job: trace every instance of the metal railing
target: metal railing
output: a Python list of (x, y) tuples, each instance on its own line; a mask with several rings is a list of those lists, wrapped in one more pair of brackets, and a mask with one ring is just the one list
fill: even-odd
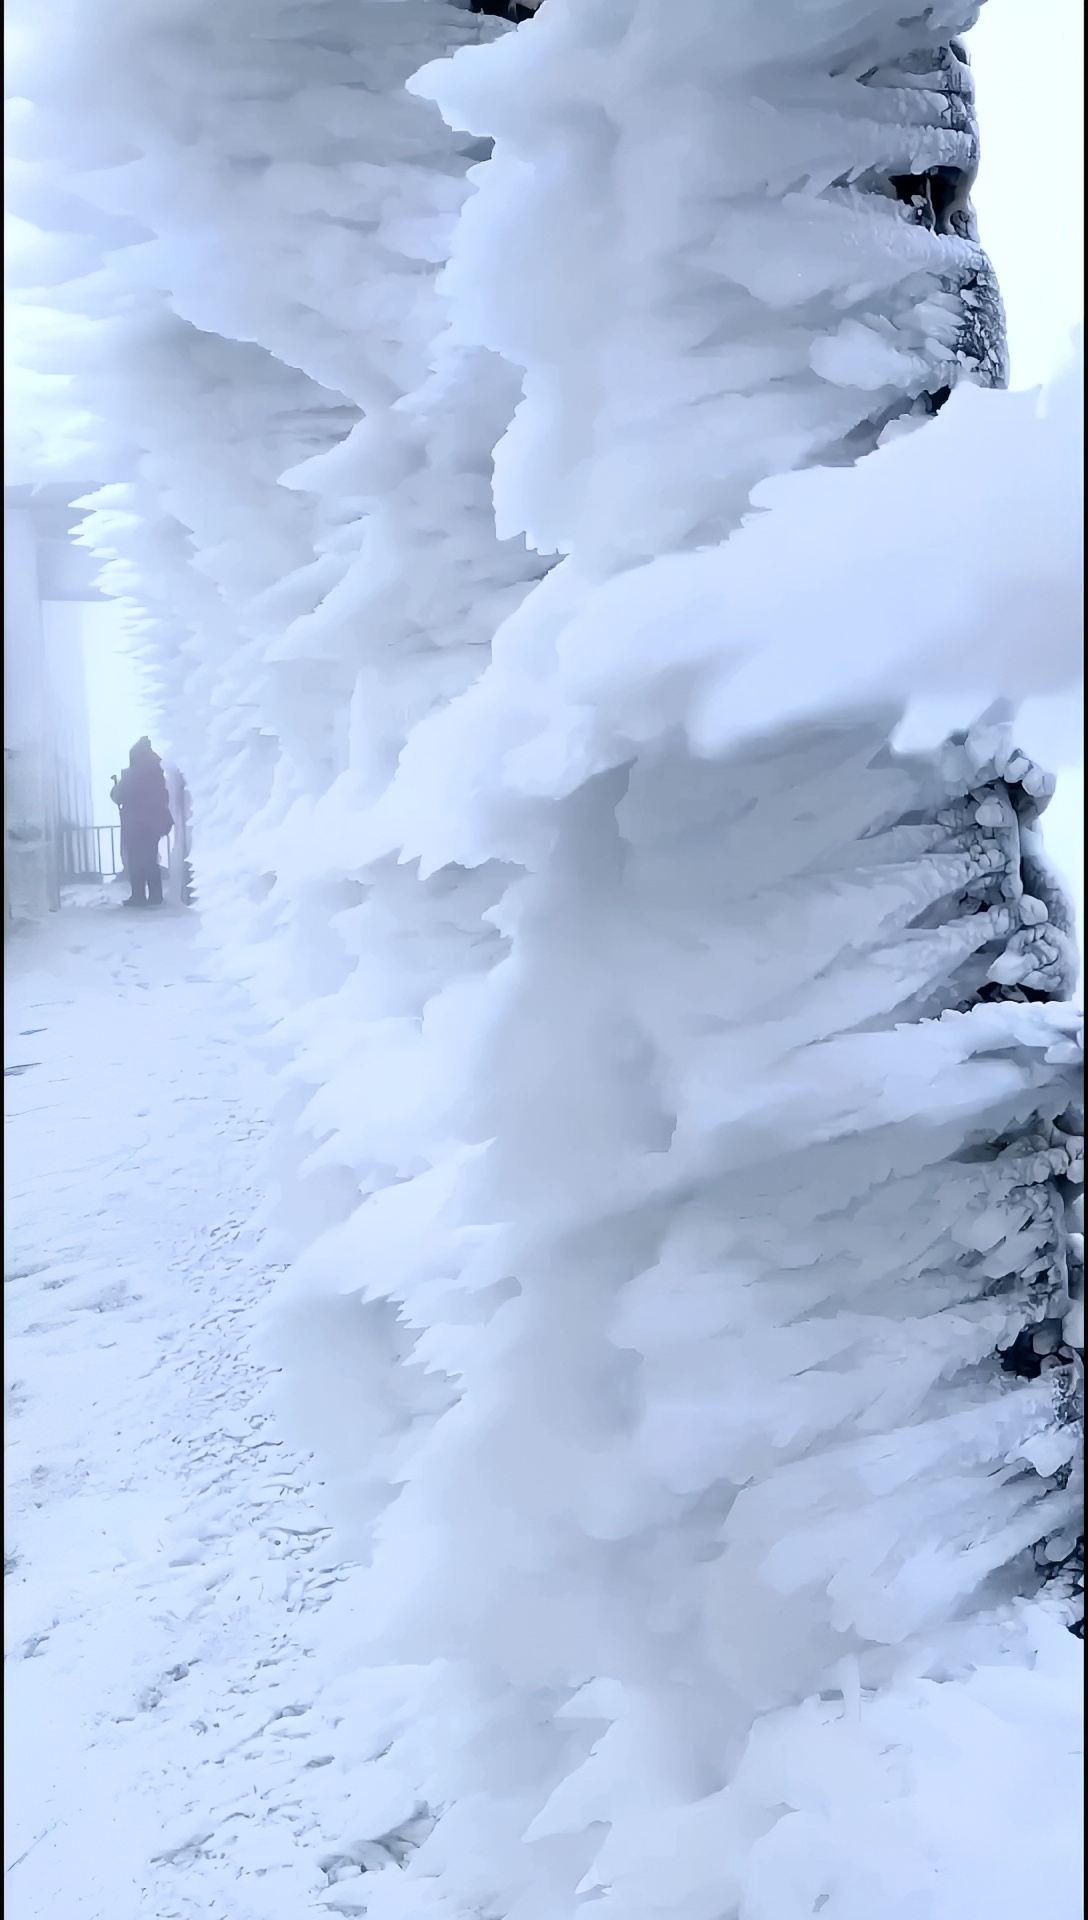
[[(58, 864), (61, 885), (105, 881), (120, 876), (123, 872), (119, 823), (109, 825), (87, 826), (62, 825), (58, 830)], [(167, 838), (167, 864), (173, 835)]]
[(120, 830), (118, 824), (102, 826), (77, 826), (66, 824), (58, 828), (58, 850), (61, 884), (104, 880), (116, 877), (123, 871), (120, 849)]

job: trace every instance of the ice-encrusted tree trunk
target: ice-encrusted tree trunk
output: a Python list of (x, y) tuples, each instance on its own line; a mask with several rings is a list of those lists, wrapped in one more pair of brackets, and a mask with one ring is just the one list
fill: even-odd
[[(124, 10), (90, 120), (99, 148), (79, 194), (132, 223), (70, 302), (101, 317), (88, 402), (136, 439), (98, 469), (128, 482), (89, 531), (118, 549), (176, 711), (217, 715), (203, 759), (203, 868), (217, 923), (283, 1042), (291, 1115), (279, 1167), (296, 1245), (283, 1344), (304, 1411), (373, 1563), (372, 1608), (346, 1702), (362, 1728), (353, 1825), (405, 1867), (366, 1880), (369, 1914), (557, 1920), (591, 1900), (633, 1920), (920, 1915), (937, 1859), (941, 1916), (982, 1904), (978, 1865), (1005, 1835), (995, 1810), (1022, 1681), (1016, 1779), (1043, 1765), (1067, 1677), (1058, 1622), (1078, 1511), (1072, 1366), (1080, 1054), (1067, 912), (1038, 847), (1047, 784), (986, 701), (1046, 689), (1061, 670), (1023, 628), (1060, 629), (1061, 414), (1037, 423), (1029, 397), (949, 391), (1003, 378), (1000, 308), (966, 198), (978, 140), (958, 33), (976, 9), (950, 0), (911, 20), (883, 1), (545, 0), (536, 18), (401, 90), (408, 73), (479, 27), (438, 0), (374, 0), (363, 8)], [(941, 1753), (994, 1788), (971, 1833), (949, 1841), (912, 1775), (940, 1776)], [(965, 730), (940, 752), (892, 747), (904, 707), (936, 692)], [(46, 56), (31, 88), (74, 123), (80, 60), (62, 85)], [(494, 138), (436, 291), (471, 160)], [(999, 1893), (1011, 1913), (1023, 1889), (1005, 1862)], [(38, 126), (57, 171), (69, 134)]]
[[(992, 1788), (1026, 1715), (1069, 1725), (1075, 1646), (1050, 1625), (1072, 1619), (1079, 1509), (1076, 1374), (1081, 1048), (1068, 908), (1041, 859), (1038, 818), (1050, 787), (987, 698), (1045, 690), (1062, 669), (1028, 648), (1026, 609), (1069, 627), (1068, 555), (1048, 546), (1069, 473), (1061, 408), (950, 390), (1004, 379), (1001, 310), (966, 198), (978, 141), (955, 3), (907, 19), (888, 7), (547, 2), (531, 25), (412, 84), (496, 148), (462, 217), (446, 286), (456, 333), (521, 367), (523, 400), (495, 456), (498, 529), (565, 557), (497, 635), (490, 665), (471, 691), (412, 730), (390, 788), (359, 822), (360, 846), (435, 874), (509, 872), (492, 916), (505, 958), (428, 1006), (406, 1137), (422, 1147), (295, 1266), (299, 1309), (331, 1293), (390, 1300), (450, 1404), (403, 1436), (391, 1475), (402, 1491), (377, 1528), (369, 1657), (439, 1669), (372, 1778), (379, 1807), (396, 1772), (441, 1817), (400, 1878), (368, 1886), (368, 1913), (559, 1917), (595, 1901), (616, 1916), (956, 1915), (970, 1900), (1015, 1913), (1031, 1882), (1002, 1860), (998, 1792), (949, 1835), (930, 1801), (936, 1751)], [(937, 751), (892, 747), (905, 709), (932, 695), (961, 699), (964, 730)], [(1040, 1764), (1046, 1735), (1015, 1763), (1020, 1793)]]

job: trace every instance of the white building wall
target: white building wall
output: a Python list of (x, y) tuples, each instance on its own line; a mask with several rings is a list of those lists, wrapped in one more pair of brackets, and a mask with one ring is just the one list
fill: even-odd
[[(44, 601), (42, 605), (43, 633), (48, 692), (53, 721), (55, 756), (55, 814), (61, 825), (86, 827), (94, 824), (95, 812), (92, 798), (85, 648), (86, 607), (81, 601)], [(97, 811), (103, 815), (104, 802)]]
[(57, 537), (55, 502), (44, 506), (23, 490), (21, 497), (5, 499), (4, 658), (5, 870), (5, 925), (39, 918), (60, 905), (59, 828), (93, 824), (84, 633), (88, 606), (85, 556), (67, 541), (63, 528)]
[(30, 507), (5, 504), (4, 637), (5, 884), (7, 921), (38, 918), (60, 904), (56, 856), (56, 795), (54, 730), (38, 575), (36, 529)]

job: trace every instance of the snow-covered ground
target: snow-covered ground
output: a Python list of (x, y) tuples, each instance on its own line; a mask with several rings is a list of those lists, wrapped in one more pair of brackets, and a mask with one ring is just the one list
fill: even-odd
[[(412, 1715), (412, 1687), (393, 1673), (368, 1683), (350, 1649), (366, 1613), (366, 1574), (337, 1564), (307, 1460), (291, 1456), (266, 1403), (267, 1372), (253, 1350), (253, 1329), (272, 1277), (256, 1227), (265, 1091), (246, 1039), (243, 1005), (204, 971), (196, 915), (131, 919), (93, 895), (9, 944), (6, 955), (7, 1687), (7, 1893), (13, 1920), (290, 1920), (308, 1913), (433, 1913), (418, 1878), (397, 1872), (412, 1822), (398, 1822), (400, 1786), (380, 1784), (384, 1755)], [(958, 1688), (910, 1682), (890, 1701), (810, 1702), (793, 1762), (798, 1805), (809, 1804), (809, 1766), (820, 1769), (819, 1819), (799, 1816), (818, 1879), (823, 1850), (842, 1854), (862, 1808), (872, 1859), (858, 1859), (835, 1914), (1026, 1913), (1041, 1882), (1056, 1913), (1075, 1912), (1079, 1789), (1077, 1645), (1045, 1608), (1024, 1617), (1033, 1650), (1024, 1663), (979, 1670)], [(801, 1860), (782, 1862), (779, 1850), (752, 1871), (744, 1915), (779, 1920), (785, 1871), (792, 1912), (806, 1910)], [(700, 1804), (710, 1846), (717, 1883), (724, 1818), (715, 1795)], [(759, 1751), (741, 1772), (758, 1800)]]
[(196, 916), (127, 917), (98, 895), (7, 944), (5, 1259), (6, 1359), (6, 1890), (14, 1920), (295, 1920), (358, 1863), (333, 1859), (340, 1808), (335, 1736), (313, 1709), (320, 1609), (344, 1579), (306, 1492), (307, 1465), (288, 1454), (261, 1399), (266, 1374), (250, 1348), (251, 1326), (273, 1276), (254, 1227), (256, 1165), (264, 1127), (261, 1078), (239, 1033), (240, 1007), (202, 969)]

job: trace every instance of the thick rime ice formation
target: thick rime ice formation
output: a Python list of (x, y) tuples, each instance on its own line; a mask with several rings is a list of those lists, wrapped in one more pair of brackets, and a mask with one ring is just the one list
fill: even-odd
[[(265, 907), (238, 931), (258, 938), (283, 922), (285, 899), (301, 929), (318, 914), (312, 955), (291, 952), (282, 1002), (328, 980), (328, 916), (345, 903), (341, 868), (303, 902), (289, 885), (263, 896), (290, 860), (282, 835), (270, 867), (264, 831), (291, 818), (310, 847), (309, 809), (347, 774), (353, 798), (387, 779), (411, 719), (462, 688), (516, 589), (545, 570), (520, 544), (496, 542), (489, 488), (490, 451), (516, 399), (516, 375), (487, 353), (435, 346), (445, 321), (433, 287), (480, 143), (448, 134), (436, 110), (406, 95), (403, 82), (431, 54), (496, 30), (443, 0), (318, 0), (304, 7), (225, 8), (131, 0), (93, 17), (77, 0), (24, 48), (11, 81), (9, 207), (37, 233), (19, 251), (26, 301), (53, 309), (34, 354), (44, 370), (74, 372), (85, 432), (65, 453), (78, 469), (123, 477), (95, 494), (81, 537), (108, 561), (103, 583), (131, 603), (198, 790), (205, 898), (221, 873), (240, 904)], [(56, 332), (57, 311), (92, 321)]]
[[(1080, 1575), (1081, 1017), (1067, 904), (1046, 867), (1038, 829), (1052, 783), (1020, 748), (1000, 706), (1069, 683), (1069, 398), (1040, 418), (1004, 381), (1003, 319), (968, 198), (978, 150), (968, 66), (960, 38), (978, 9), (952, 0), (909, 14), (887, 0), (548, 0), (512, 31), (437, 0), (94, 12), (101, 83), (87, 87), (87, 14), (50, 11), (48, 44), (25, 60), (18, 212), (51, 235), (27, 270), (38, 299), (91, 318), (53, 351), (72, 367), (107, 487), (85, 537), (111, 556), (108, 579), (141, 609), (172, 718), (185, 715), (201, 824), (197, 861), (231, 961), (278, 1025), (286, 1107), (279, 1176), (294, 1271), (287, 1285), (284, 1349), (307, 1431), (316, 1438), (359, 1552), (371, 1559), (373, 1609), (354, 1715), (374, 1714), (357, 1826), (404, 1868), (367, 1877), (370, 1920), (559, 1920), (598, 1899), (615, 1920), (831, 1920), (1012, 1911), (1007, 1875), (983, 1891), (994, 1828), (949, 1831), (918, 1779), (981, 1772), (1068, 1681)], [(934, 751), (896, 750), (897, 726), (917, 699), (970, 692), (961, 731)], [(967, 457), (973, 492), (930, 508)], [(1047, 614), (1037, 645), (1023, 616), (1037, 585)], [(76, 116), (82, 170), (62, 189)]]

